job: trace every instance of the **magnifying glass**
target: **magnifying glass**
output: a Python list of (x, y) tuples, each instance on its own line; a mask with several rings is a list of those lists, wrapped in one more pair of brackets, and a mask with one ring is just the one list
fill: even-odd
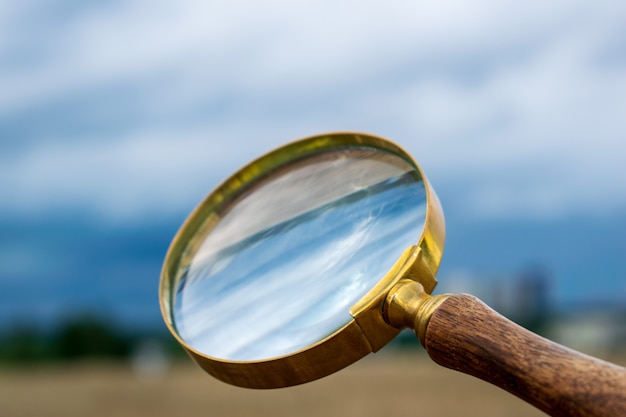
[(279, 388), (308, 382), (338, 371), (390, 342), (404, 328), (412, 328), (434, 362), (493, 383), (552, 415), (626, 415), (626, 369), (571, 350), (520, 328), (471, 295), (433, 295), (445, 237), (444, 216), (435, 192), (414, 159), (399, 146), (383, 138), (361, 133), (334, 133), (310, 137), (285, 145), (243, 167), (214, 190), (189, 216), (176, 235), (165, 258), (160, 285), (160, 302), (165, 323), (175, 338), (204, 370), (226, 383), (249, 388)]

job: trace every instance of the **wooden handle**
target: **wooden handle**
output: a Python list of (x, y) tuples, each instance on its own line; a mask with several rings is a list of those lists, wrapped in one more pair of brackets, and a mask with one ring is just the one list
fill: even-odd
[(626, 369), (618, 366), (574, 351), (543, 338), (515, 324), (497, 313), (475, 297), (463, 294), (450, 296), (433, 312), (425, 331), (424, 344), (429, 356), (438, 364), (482, 379), (508, 391), (552, 416), (626, 416)]

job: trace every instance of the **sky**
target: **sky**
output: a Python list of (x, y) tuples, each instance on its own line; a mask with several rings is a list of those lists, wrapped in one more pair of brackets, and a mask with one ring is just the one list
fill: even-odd
[[(73, 303), (115, 305), (121, 302), (100, 300), (101, 289), (119, 282), (105, 276), (113, 270), (143, 271), (132, 304), (155, 296), (144, 289), (157, 286), (159, 261), (177, 227), (196, 204), (224, 178), (251, 159), (288, 141), (323, 132), (343, 130), (370, 132), (396, 141), (414, 156), (439, 194), (448, 220), (448, 248), (442, 271), (451, 276), (460, 271), (509, 270), (537, 260), (552, 267), (558, 292), (569, 286), (568, 276), (596, 271), (601, 275), (594, 286), (597, 296), (626, 297), (626, 166), (626, 4), (618, 1), (438, 1), (340, 1), (208, 1), (40, 1), (0, 2), (0, 210), (0, 260), (6, 270), (0, 277), (0, 299), (10, 311), (47, 305), (42, 314)], [(50, 296), (52, 288), (71, 288), (79, 295)], [(28, 294), (33, 286), (42, 289), (38, 299)], [(125, 254), (121, 251), (129, 241), (137, 242)], [(571, 299), (584, 297), (568, 289)]]

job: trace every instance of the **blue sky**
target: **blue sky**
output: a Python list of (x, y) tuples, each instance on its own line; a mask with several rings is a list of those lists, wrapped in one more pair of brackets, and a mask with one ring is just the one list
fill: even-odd
[[(66, 264), (67, 252), (49, 254), (57, 238), (44, 225), (72, 224), (87, 236), (92, 232), (164, 229), (167, 237), (206, 193), (234, 170), (252, 158), (289, 140), (329, 130), (359, 130), (385, 136), (401, 144), (418, 160), (440, 195), (449, 221), (450, 271), (486, 268), (487, 260), (472, 261), (461, 253), (471, 231), (499, 229), (504, 243), (484, 245), (503, 252), (510, 238), (510, 231), (591, 229), (580, 240), (592, 240), (603, 265), (615, 265), (603, 271), (611, 295), (626, 296), (623, 238), (626, 198), (626, 6), (620, 1), (519, 1), (359, 2), (213, 1), (67, 1), (43, 2), (27, 0), (0, 4), (0, 214), (3, 225), (15, 225), (0, 242), (0, 258), (7, 267), (1, 282), (6, 291), (26, 276), (46, 287), (71, 266)], [(552, 266), (586, 261), (551, 254), (564, 249), (545, 247), (538, 257)], [(495, 270), (515, 268), (532, 259), (536, 251), (518, 252)], [(41, 275), (41, 265), (54, 265), (54, 274)], [(566, 282), (568, 271), (555, 269), (561, 283)], [(106, 265), (112, 266), (121, 261), (108, 253)], [(577, 238), (575, 233), (564, 234), (567, 243)]]

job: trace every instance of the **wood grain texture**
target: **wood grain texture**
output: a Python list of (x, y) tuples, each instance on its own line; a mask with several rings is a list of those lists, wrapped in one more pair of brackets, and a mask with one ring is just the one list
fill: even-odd
[(626, 369), (564, 347), (541, 337), (519, 326), (500, 315), (475, 297), (463, 294), (450, 297), (433, 314), (426, 330), (425, 346), (431, 358), (440, 365), (477, 377), (508, 391), (552, 416), (626, 416)]

